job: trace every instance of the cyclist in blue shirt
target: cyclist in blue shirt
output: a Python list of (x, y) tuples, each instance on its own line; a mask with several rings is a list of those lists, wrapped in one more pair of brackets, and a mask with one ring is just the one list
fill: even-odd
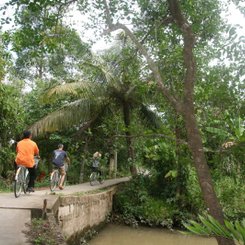
[(70, 163), (70, 160), (66, 152), (63, 150), (64, 146), (63, 144), (59, 144), (57, 149), (53, 151), (53, 158), (52, 162), (59, 170), (61, 177), (62, 175), (59, 185), (59, 189), (62, 190), (64, 189), (63, 185), (66, 173), (65, 164), (65, 162)]
[(98, 172), (101, 177), (101, 173), (102, 175), (100, 168), (99, 164), (100, 166), (101, 153), (97, 152), (96, 151), (93, 155), (92, 170), (94, 172)]

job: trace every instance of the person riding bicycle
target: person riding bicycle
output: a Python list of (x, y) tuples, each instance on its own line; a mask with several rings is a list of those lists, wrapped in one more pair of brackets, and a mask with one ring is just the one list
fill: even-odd
[(27, 130), (23, 132), (23, 140), (19, 141), (17, 144), (16, 150), (17, 154), (15, 161), (16, 166), (17, 168), (19, 164), (27, 168), (29, 172), (30, 176), (30, 178), (27, 189), (28, 192), (34, 192), (34, 187), (36, 175), (36, 170), (35, 165), (34, 156), (37, 156), (39, 159), (39, 150), (37, 145), (35, 142), (31, 140), (32, 136), (31, 132)]
[(59, 185), (59, 189), (62, 190), (64, 189), (63, 185), (66, 173), (65, 164), (65, 162), (70, 163), (70, 160), (66, 152), (63, 150), (64, 146), (63, 144), (59, 144), (57, 149), (53, 151), (53, 158), (52, 162), (59, 170), (61, 177), (62, 175)]
[(95, 172), (99, 173), (99, 177), (100, 175), (101, 177), (102, 173), (99, 167), (100, 163), (101, 153), (97, 152), (96, 151), (93, 155), (92, 167), (92, 171)]

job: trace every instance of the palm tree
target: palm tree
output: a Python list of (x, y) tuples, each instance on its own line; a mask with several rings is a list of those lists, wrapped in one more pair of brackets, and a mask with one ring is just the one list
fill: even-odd
[(45, 132), (58, 130), (77, 125), (84, 130), (106, 113), (109, 107), (112, 112), (116, 108), (121, 110), (125, 127), (125, 136), (127, 145), (128, 157), (132, 162), (130, 169), (133, 176), (137, 173), (134, 163), (135, 156), (131, 133), (130, 131), (132, 110), (136, 111), (143, 122), (147, 123), (154, 126), (158, 126), (157, 116), (144, 101), (145, 101), (144, 95), (139, 90), (140, 64), (136, 57), (132, 58), (131, 49), (125, 48), (118, 53), (112, 53), (99, 57), (94, 57), (93, 62), (84, 62), (81, 66), (87, 80), (65, 83), (49, 90), (45, 96), (46, 98), (51, 99), (58, 98), (65, 95), (72, 95), (73, 101), (68, 103), (62, 108), (51, 113), (31, 126), (31, 129), (35, 135)]

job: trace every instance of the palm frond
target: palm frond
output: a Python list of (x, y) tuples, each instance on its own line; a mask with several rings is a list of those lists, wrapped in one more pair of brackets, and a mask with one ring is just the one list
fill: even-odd
[[(31, 126), (30, 127), (30, 131), (31, 129), (33, 135), (36, 136), (42, 134), (46, 132), (53, 132), (59, 130), (68, 128), (77, 125), (81, 126), (84, 122), (85, 123), (90, 120), (92, 116), (94, 117), (95, 113), (95, 111), (98, 111), (102, 108), (94, 101), (88, 100), (82, 99), (84, 100), (78, 100), (74, 102), (70, 103), (59, 110), (52, 112), (42, 119), (38, 121)], [(93, 115), (90, 113), (93, 112)]]
[(125, 95), (125, 99), (128, 99), (130, 96), (131, 98), (131, 96), (134, 92), (137, 87), (135, 84), (134, 86), (132, 86), (126, 91)]
[(90, 68), (96, 72), (98, 76), (102, 76), (101, 82), (105, 82), (108, 83), (113, 82), (115, 77), (111, 72), (109, 68), (108, 66), (107, 68), (106, 62), (100, 59), (100, 60), (95, 59), (94, 62), (95, 63), (89, 62), (84, 62), (79, 66), (82, 68)]
[(144, 123), (148, 126), (152, 128), (159, 128), (161, 124), (161, 121), (159, 116), (148, 106), (144, 104), (141, 104), (140, 106), (139, 115)]
[(90, 98), (91, 96), (91, 94), (97, 94), (99, 91), (100, 95), (103, 90), (103, 87), (99, 84), (86, 81), (77, 81), (79, 82), (67, 83), (51, 88), (44, 96), (44, 100), (49, 101), (53, 100), (65, 95), (72, 95), (77, 97)]

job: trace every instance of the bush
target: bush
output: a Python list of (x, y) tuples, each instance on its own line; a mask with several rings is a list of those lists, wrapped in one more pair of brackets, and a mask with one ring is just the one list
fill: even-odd
[(150, 195), (147, 187), (150, 181), (149, 177), (141, 175), (139, 175), (123, 186), (116, 194), (114, 198), (114, 212), (121, 214), (124, 218), (124, 220), (132, 220), (131, 224), (135, 222), (152, 226), (154, 225), (159, 226), (159, 225), (164, 226), (171, 227), (173, 222), (173, 217), (175, 212), (175, 208), (171, 206), (162, 200), (156, 198)]
[(1, 147), (0, 145), (0, 175), (5, 178), (9, 177), (8, 176), (8, 173), (11, 169), (13, 172), (14, 168), (14, 164), (15, 154), (14, 150), (9, 147)]
[(245, 219), (245, 206), (243, 205), (245, 202), (245, 187), (243, 183), (237, 183), (234, 179), (234, 178), (227, 176), (223, 176), (223, 177), (216, 181), (216, 191), (219, 199), (223, 208), (223, 210), (226, 216), (229, 220)]
[(197, 213), (202, 213), (205, 209), (205, 207), (202, 196), (200, 187), (198, 182), (198, 178), (195, 170), (194, 167), (189, 166), (188, 168), (188, 172), (189, 172), (187, 181), (186, 185), (187, 192), (185, 197), (186, 199), (185, 203), (187, 204), (187, 208), (189, 212), (195, 215), (199, 214)]

